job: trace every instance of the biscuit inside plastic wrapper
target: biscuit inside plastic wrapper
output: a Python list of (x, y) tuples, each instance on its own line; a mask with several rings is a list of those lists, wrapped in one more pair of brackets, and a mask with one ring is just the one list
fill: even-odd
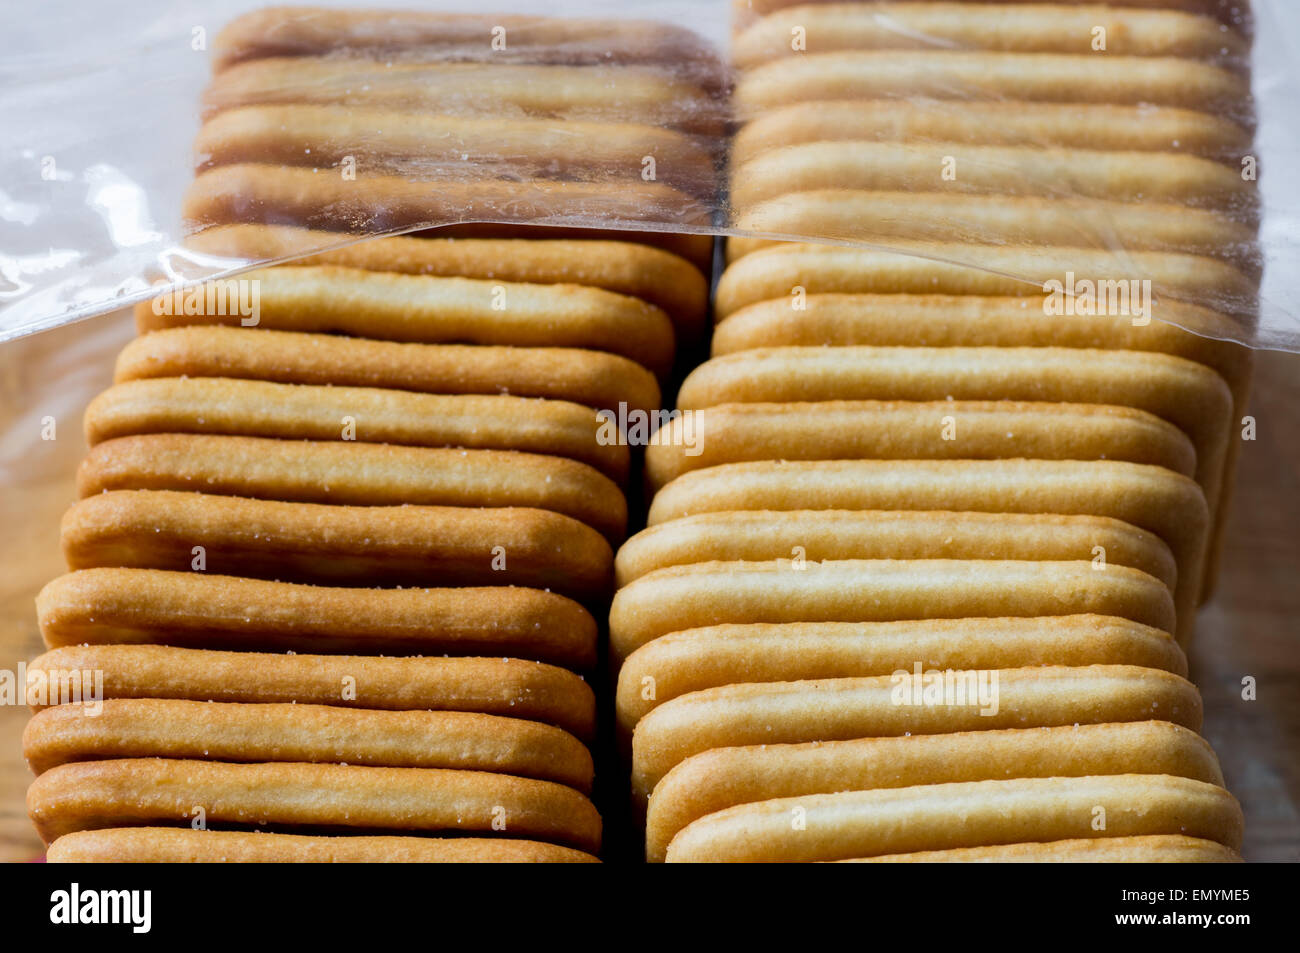
[(709, 265), (708, 235), (741, 236), (727, 246), (733, 258), (779, 240), (836, 242), (872, 251), (862, 290), (1047, 296), (1064, 311), (1111, 307), (1251, 346), (1300, 350), (1296, 183), (1282, 171), (1300, 157), (1300, 133), (1289, 120), (1298, 89), (1282, 2), (1150, 0), (1108, 9), (1069, 0), (1053, 12), (1020, 0), (996, 5), (921, 0), (849, 4), (778, 0), (516, 3), (508, 12), (466, 13), (463, 2), (435, 2), (402, 11), (358, 3), (306, 8), (184, 3), (142, 17), (90, 15), (66, 0), (63, 30), (23, 27), (11, 34), (15, 78), (0, 107), (15, 135), (3, 146), (5, 238), (0, 256), (0, 340), (90, 316), (183, 285), (348, 244), (362, 237), (434, 230), (440, 235), (517, 236), (579, 237), (610, 228)]
[[(58, 516), (74, 496), (81, 409), (112, 381), (112, 358), (134, 333), (128, 314), (73, 324), (178, 287), (387, 235), (611, 237), (610, 229), (681, 254), (707, 270), (712, 236), (729, 235), (728, 258), (783, 254), (772, 241), (821, 241), (826, 254), (844, 252), (848, 291), (1043, 296), (1050, 282), (1062, 309), (1115, 307), (1252, 347), (1300, 350), (1299, 186), (1285, 170), (1300, 157), (1300, 132), (1294, 127), (1296, 19), (1281, 1), (1246, 4), (1203, 0), (1203, 16), (1185, 15), (1178, 30), (1143, 29), (1142, 16), (1190, 10), (1198, 0), (1158, 1), (1044, 25), (1027, 10), (981, 32), (939, 3), (879, 3), (848, 14), (831, 4), (695, 2), (514, 4), (508, 13), (464, 14), (463, 0), (388, 15), (354, 1), (321, 10), (261, 13), (252, 3), (170, 4), (167, 13), (130, 17), (118, 4), (90, 17), (70, 2), (8, 37), (14, 55), (0, 108), (14, 134), (0, 148), (0, 340), (56, 329), (0, 348), (7, 525), (14, 529), (2, 602), (29, 659), (42, 651), (30, 599), (58, 572)], [(1273, 726), (1246, 727), (1223, 712), (1214, 744), (1226, 761), (1282, 745)], [(1295, 807), (1280, 778), (1261, 754), (1253, 801)], [(1276, 593), (1291, 582), (1263, 548), (1242, 554)], [(1246, 620), (1216, 605), (1202, 628), (1249, 636)], [(1238, 681), (1237, 659), (1213, 658), (1201, 685)], [(1293, 833), (1294, 818), (1251, 815), (1252, 831)], [(25, 713), (7, 719), (0, 745), (16, 752)], [(5, 803), (18, 805), (27, 776), (5, 787)], [(46, 419), (67, 439), (45, 439)]]

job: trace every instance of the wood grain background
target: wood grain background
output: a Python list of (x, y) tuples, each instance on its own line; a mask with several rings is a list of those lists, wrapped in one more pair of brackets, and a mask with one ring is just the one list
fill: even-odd
[[(1203, 610), (1192, 655), (1193, 676), (1206, 698), (1205, 733), (1221, 758), (1229, 789), (1241, 800), (1246, 816), (1245, 858), (1255, 861), (1300, 861), (1300, 592), (1300, 356), (1269, 352), (1260, 354), (1252, 411), (1258, 422), (1258, 439), (1244, 444), (1220, 586), (1214, 601)], [(74, 498), (74, 471), (84, 451), (80, 422), (86, 401), (110, 382), (113, 356), (133, 333), (126, 315), (116, 315), (0, 346), (0, 668), (14, 671), (19, 659), (30, 659), (42, 651), (32, 601), (41, 585), (64, 570), (58, 547), (59, 516)], [(39, 859), (43, 850), (25, 815), (24, 794), (31, 777), (19, 751), (27, 709), (0, 706), (0, 861)], [(1259, 685), (1257, 701), (1241, 700), (1241, 682), (1252, 675)], [(49, 416), (57, 421), (57, 440), (40, 441), (42, 418)]]

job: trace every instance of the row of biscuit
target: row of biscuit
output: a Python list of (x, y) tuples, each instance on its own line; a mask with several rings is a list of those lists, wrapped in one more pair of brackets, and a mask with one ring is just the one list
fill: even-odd
[[(713, 357), (687, 377), (677, 398), (681, 413), (646, 451), (650, 526), (619, 549), (610, 629), (620, 729), (629, 738), (633, 800), (644, 812), (648, 860), (1237, 860), (1243, 818), (1200, 731), (1201, 696), (1187, 678), (1185, 646), (1209, 579), (1207, 551), (1222, 514), (1249, 377), (1249, 352), (1187, 332), (1247, 320), (1255, 291), (1254, 188), (1235, 168), (1250, 132), (1228, 120), (1249, 116), (1245, 37), (1214, 20), (1166, 10), (978, 3), (762, 4), (763, 17), (736, 35), (738, 109), (749, 117), (732, 153), (732, 203), (741, 229), (868, 242), (891, 250), (732, 239), (717, 294)], [(1074, 276), (1151, 281), (1157, 316), (1081, 306), (1053, 311), (1046, 281)], [(1109, 52), (1089, 48), (1094, 26), (1117, 40)]]
[[(463, 91), (441, 114), (391, 112), (429, 102), (357, 102), (393, 90), (391, 49), (358, 45), (383, 33), (340, 14), (337, 24), (278, 11), (238, 20), (222, 38), (192, 198), (229, 172), (231, 203), (204, 207), (189, 247), (204, 256), (298, 260), (156, 299), (136, 309), (140, 336), (119, 355), (115, 384), (86, 410), (87, 455), (62, 535), (70, 573), (46, 586), (37, 605), (48, 653), (32, 665), (52, 682), (63, 673), (100, 673), (103, 704), (48, 704), (29, 723), (24, 749), (36, 777), (27, 804), (53, 860), (591, 860), (601, 845), (601, 819), (592, 803), (595, 696), (585, 680), (599, 657), (596, 619), (609, 603), (613, 548), (626, 534), (631, 456), (623, 441), (607, 439), (596, 409), (655, 409), (678, 335), (698, 335), (707, 311), (707, 282), (682, 256), (641, 243), (580, 238), (400, 237), (347, 245), (348, 232), (421, 215), (413, 168), (438, 178), (452, 150), (498, 150), (525, 182), (477, 181), (489, 195), (610, 186), (610, 170), (557, 168), (538, 129), (636, 153), (690, 143), (679, 133), (612, 122), (632, 108), (663, 109), (661, 80), (634, 62), (548, 64), (545, 31), (510, 21), (516, 44), (538, 43), (538, 53), (464, 74), (460, 55), (489, 36), (460, 20), (462, 48), (443, 50), (447, 23), (400, 57), (403, 81), (431, 95)], [(571, 98), (558, 123), (517, 117), (504, 103), (550, 116), (559, 97)], [(361, 158), (355, 180), (342, 178), (338, 146)], [(294, 199), (277, 205), (268, 192), (282, 185)], [(254, 289), (252, 312), (229, 306)], [(403, 44), (413, 37), (409, 23), (392, 27)], [(331, 207), (321, 196), (329, 188), (346, 197)], [(349, 44), (353, 58), (330, 53), (338, 41)]]

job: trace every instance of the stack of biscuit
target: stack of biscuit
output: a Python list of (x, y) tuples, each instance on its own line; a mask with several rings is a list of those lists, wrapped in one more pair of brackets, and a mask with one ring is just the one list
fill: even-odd
[[(390, 237), (348, 246), (349, 233), (434, 219), (436, 202), (517, 200), (520, 218), (573, 217), (582, 204), (621, 192), (639, 215), (647, 196), (689, 209), (707, 186), (711, 162), (692, 139), (714, 94), (651, 68), (682, 46), (675, 31), (594, 23), (557, 33), (543, 21), (506, 21), (510, 53), (491, 63), (492, 18), (270, 11), (238, 20), (222, 35), (190, 202), (195, 253), (244, 258), (306, 257), (241, 275), (239, 289), (257, 289), (252, 320), (207, 286), (138, 306), (139, 337), (119, 355), (115, 384), (86, 410), (87, 456), (61, 534), (70, 573), (48, 584), (37, 603), (48, 652), (31, 667), (52, 681), (73, 672), (102, 677), (102, 701), (43, 705), (26, 731), (25, 751), (36, 777), (27, 804), (52, 860), (591, 861), (601, 845), (601, 819), (591, 800), (596, 703), (586, 679), (598, 663), (598, 626), (612, 591), (612, 554), (627, 530), (631, 451), (603, 431), (599, 410), (653, 411), (674, 358), (674, 340), (701, 332), (709, 285), (685, 254), (702, 258), (700, 239), (597, 240), (573, 230), (561, 236)], [(658, 155), (658, 181), (641, 179), (641, 155)]]
[[(737, 230), (838, 239), (856, 246), (732, 239), (717, 293), (712, 358), (687, 377), (677, 399), (682, 413), (647, 451), (650, 526), (618, 551), (610, 637), (620, 668), (616, 702), (650, 861), (1237, 861), (1243, 818), (1200, 731), (1202, 705), (1183, 651), (1209, 584), (1251, 366), (1247, 349), (1196, 335), (1250, 323), (1259, 265), (1255, 249), (1247, 32), (1202, 4), (818, 3), (751, 0), (734, 39), (740, 128), (731, 157), (731, 201)], [(1074, 279), (1134, 292), (1126, 310), (1085, 306)], [(1135, 307), (1143, 280), (1152, 291), (1147, 310)]]

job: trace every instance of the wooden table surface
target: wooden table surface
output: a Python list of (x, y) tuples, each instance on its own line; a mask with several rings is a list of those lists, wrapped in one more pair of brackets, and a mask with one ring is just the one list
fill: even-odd
[[(1245, 858), (1257, 861), (1300, 861), (1300, 564), (1300, 356), (1267, 352), (1260, 354), (1252, 412), (1258, 423), (1258, 440), (1244, 444), (1220, 585), (1214, 600), (1202, 612), (1192, 653), (1193, 676), (1205, 697), (1205, 733), (1219, 754), (1229, 788), (1241, 800), (1246, 816)], [(13, 670), (42, 651), (32, 600), (43, 583), (64, 571), (58, 547), (58, 518), (74, 497), (74, 470), (84, 451), (79, 420), (87, 400), (110, 382), (113, 356), (133, 333), (124, 315), (84, 323), (0, 347), (0, 539), (0, 669)], [(0, 861), (37, 859), (43, 850), (25, 815), (24, 794), (31, 777), (19, 751), (27, 709), (0, 706)], [(1243, 701), (1240, 684), (1247, 675), (1257, 680), (1257, 701)], [(39, 440), (42, 417), (56, 418), (56, 440)]]

